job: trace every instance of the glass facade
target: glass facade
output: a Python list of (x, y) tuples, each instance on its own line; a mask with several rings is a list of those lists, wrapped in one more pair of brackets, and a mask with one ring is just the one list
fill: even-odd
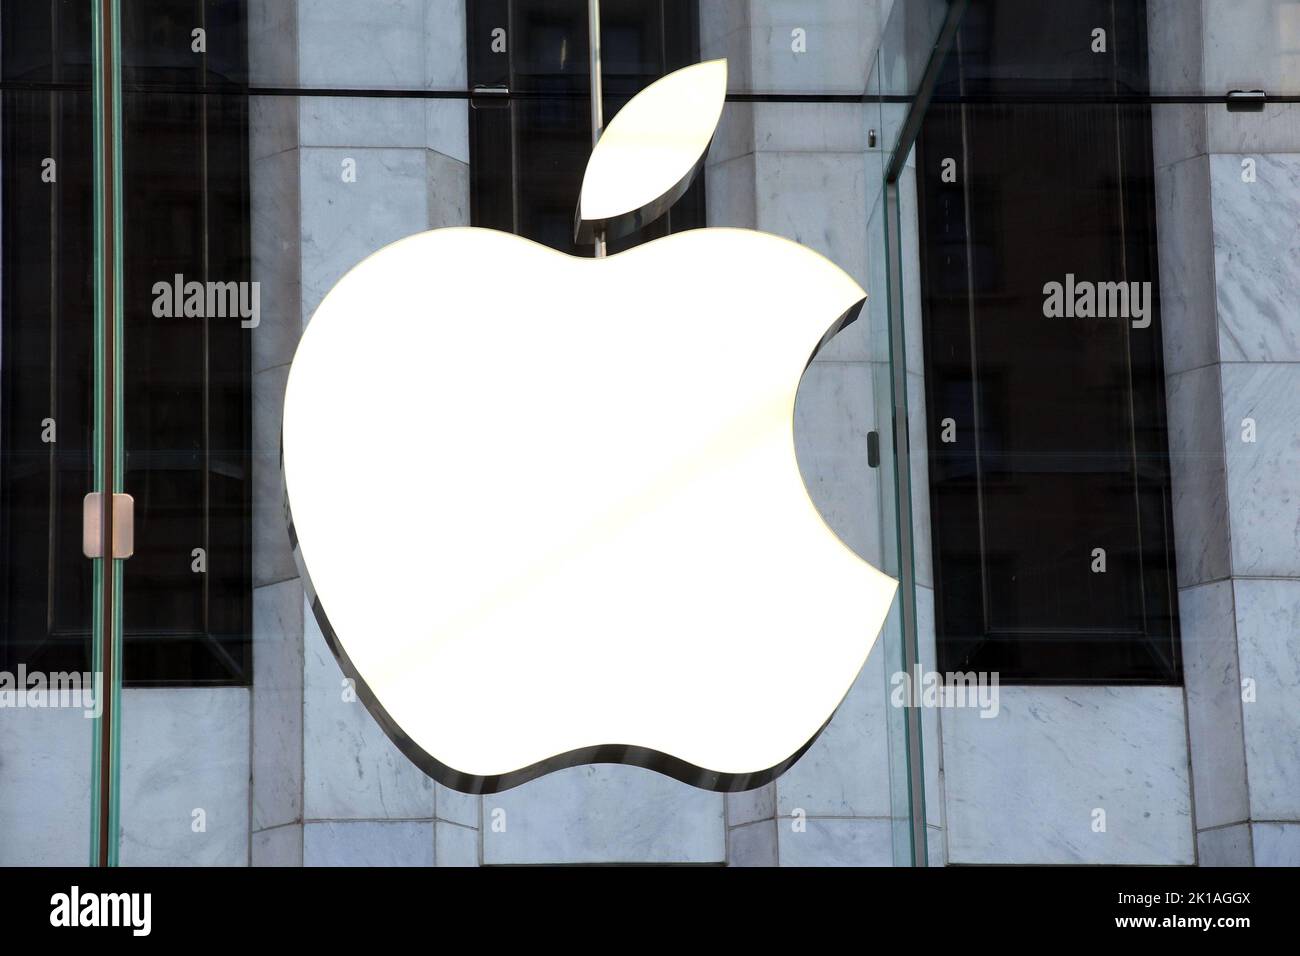
[[(1298, 4), (1253, 0), (1243, 16), (1221, 3), (846, 0), (809, 4), (708, 0), (406, 0), (388, 5), (260, 0), (53, 0), (0, 7), (0, 674), (0, 864), (441, 865), (600, 863), (913, 866), (1010, 862), (1189, 863), (1217, 859), (1224, 827), (1252, 834), (1252, 863), (1272, 853), (1260, 825), (1300, 827), (1286, 794), (1300, 766), (1264, 767), (1268, 740), (1300, 730), (1279, 697), (1290, 690), (1263, 621), (1294, 620), (1300, 574), (1283, 533), (1296, 519), (1287, 477), (1295, 465), (1296, 255)], [(608, 244), (609, 257), (690, 229), (733, 227), (776, 234), (822, 254), (868, 291), (860, 315), (817, 348), (794, 401), (793, 440), (807, 494), (835, 536), (900, 584), (889, 618), (836, 714), (790, 769), (758, 786), (693, 787), (610, 746), (584, 763), (493, 794), (426, 775), (350, 677), (297, 559), (280, 466), (285, 387), (303, 329), (339, 279), (383, 246), (428, 230), (470, 226), (512, 233), (577, 258), (600, 254), (575, 231), (575, 211), (593, 141), (592, 9), (596, 9), (603, 123), (657, 79), (703, 60), (727, 59), (727, 97), (714, 137), (689, 186), (664, 214)], [(395, 471), (452, 409), (392, 409), (415, 427), (372, 467)], [(1227, 661), (1263, 686), (1263, 708), (1231, 711), (1211, 675)], [(1070, 835), (1094, 802), (1112, 807), (1124, 840)], [(490, 324), (498, 294), (518, 280), (504, 265), (470, 317)], [(522, 457), (498, 483), (526, 491), (531, 464)], [(364, 516), (371, 488), (337, 506)], [(491, 726), (489, 705), (462, 718)], [(1238, 729), (1228, 757), (1218, 727)]]

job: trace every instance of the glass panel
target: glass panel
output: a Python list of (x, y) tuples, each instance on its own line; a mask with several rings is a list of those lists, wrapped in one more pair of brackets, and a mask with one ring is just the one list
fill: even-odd
[(896, 866), (924, 865), (924, 846), (914, 846), (911, 761), (907, 706), (895, 706), (897, 675), (909, 673), (906, 649), (910, 640), (903, 613), (909, 595), (904, 571), (910, 559), (903, 554), (899, 537), (901, 527), (898, 479), (899, 460), (894, 436), (895, 398), (892, 349), (891, 285), (893, 281), (890, 250), (895, 210), (894, 188), (885, 179), (892, 160), (889, 126), (891, 106), (885, 98), (884, 52), (876, 57), (867, 91), (868, 102), (867, 207), (866, 237), (868, 242), (869, 292), (865, 319), (870, 322), (868, 343), (871, 381), (871, 426), (878, 436), (878, 487), (872, 510), (878, 513), (879, 557), (882, 569), (900, 580), (900, 587), (874, 653), (883, 658), (883, 728), (888, 758), (888, 798), (892, 863)]
[[(585, 0), (431, 0), (385, 4), (264, 0), (132, 0), (118, 28), (97, 18), (117, 3), (55, 0), (0, 7), (0, 771), (0, 863), (81, 863), (87, 856), (135, 864), (653, 862), (944, 863), (936, 706), (899, 706), (925, 673), (963, 665), (990, 634), (1001, 656), (976, 665), (1024, 681), (1181, 681), (1173, 594), (1188, 548), (1178, 537), (1228, 506), (1205, 498), (1207, 459), (1285, 475), (1287, 457), (1239, 459), (1220, 441), (1251, 409), (1186, 394), (1169, 371), (1281, 362), (1295, 350), (1281, 303), (1293, 300), (1285, 212), (1293, 186), (1300, 20), (1293, 2), (1171, 4), (1075, 3), (1047, 17), (1033, 0), (836, 0), (824, 3), (602, 0), (605, 121), (652, 80), (699, 59), (728, 58), (730, 96), (700, 175), (669, 213), (608, 251), (704, 226), (763, 229), (824, 253), (870, 292), (863, 314), (817, 353), (797, 398), (795, 440), (813, 500), (849, 547), (902, 582), (870, 659), (825, 734), (775, 783), (724, 798), (630, 766), (577, 767), (489, 797), (437, 786), (389, 738), (344, 676), (295, 561), (280, 476), (279, 433), (285, 383), (303, 327), (346, 271), (388, 243), (425, 230), (468, 224), (516, 233), (579, 257), (572, 216), (591, 140)], [(1153, 282), (1150, 332), (1117, 324), (1081, 340), (1036, 318), (1043, 280), (1087, 269)], [(134, 557), (106, 562), (81, 555), (83, 497), (100, 488), (134, 495)], [(1108, 576), (1079, 589), (1063, 584), (1083, 529), (1116, 536)], [(97, 723), (95, 685), (109, 659), (124, 663), (121, 721)], [(980, 440), (977, 454), (953, 453), (938, 436), (948, 420)], [(1263, 495), (1261, 525), (1293, 526), (1285, 495)], [(121, 62), (121, 93), (102, 79), (105, 54)], [(434, 415), (399, 408), (420, 432)], [(400, 441), (377, 471), (401, 469)], [(1115, 55), (1098, 56), (1095, 19)]]
[[(79, 206), (85, 238), (67, 254), (99, 253), (100, 347), (67, 334), (66, 321), (84, 321), (87, 309), (63, 305), (64, 327), (42, 347), (15, 336), (4, 357), (51, 368), (15, 384), (5, 415), (19, 415), (22, 396), (56, 395), (76, 378), (52, 373), (68, 353), (88, 379), (95, 356), (111, 356), (97, 373), (110, 392), (112, 484), (135, 497), (134, 556), (105, 580), (121, 618), (104, 636), (124, 665), (122, 863), (238, 863), (282, 853), (295, 863), (334, 852), (328, 821), (398, 820), (467, 828), (478, 800), (436, 788), (401, 757), (341, 682), (303, 594), (283, 519), (277, 424), (284, 381), (302, 326), (343, 271), (388, 242), (428, 228), (471, 223), (508, 229), (576, 255), (571, 214), (589, 146), (584, 3), (488, 3), (468, 17), (459, 2), (386, 10), (152, 0), (127, 6), (113, 48), (121, 62), (120, 114), (68, 87), (68, 66), (49, 67), (57, 92), (6, 87), (9, 109), (88, 110), (106, 131), (125, 184), (101, 225), (117, 242), (97, 245), (91, 194)], [(687, 228), (731, 225), (781, 234), (822, 252), (869, 288), (865, 314), (819, 353), (798, 400), (799, 443), (818, 505), (857, 553), (894, 575), (904, 576), (895, 436), (897, 321), (891, 317), (889, 238), (898, 231), (897, 197), (885, 187), (896, 133), (882, 109), (906, 87), (875, 54), (883, 29), (925, 47), (899, 4), (887, 25), (871, 5), (843, 4), (805, 14), (792, 6), (727, 14), (671, 0), (654, 7), (605, 0), (603, 40), (606, 119), (647, 83), (679, 66), (722, 53), (732, 59), (732, 92), (702, 175), (668, 215), (609, 251)], [(913, 863), (911, 768), (920, 747), (902, 709), (879, 706), (908, 660), (910, 600), (902, 592), (871, 661), (835, 719), (842, 725), (867, 722), (883, 745), (869, 757), (828, 733), (808, 758), (769, 789), (780, 829), (803, 817), (830, 831), (844, 815), (821, 776), (827, 767), (854, 794), (848, 817), (866, 833), (887, 807), (892, 851), (856, 862)], [(9, 614), (46, 615), (51, 638), (33, 641), (27, 628), (8, 628), (5, 653), (86, 654), (95, 601), (74, 598), (87, 564), (48, 565), (49, 581), (25, 581), (9, 593), (47, 593), (47, 612), (16, 599)], [(67, 513), (84, 492), (60, 456), (44, 521), (71, 543), (81, 524)], [(338, 768), (368, 767), (398, 789), (394, 806), (372, 806), (374, 792)], [(635, 773), (609, 777), (649, 812), (658, 785)], [(6, 79), (34, 82), (27, 42), (6, 58)], [(52, 3), (49, 22), (86, 17), (86, 5)], [(94, 435), (95, 392), (83, 381), (86, 421), (71, 431)], [(13, 491), (5, 520), (41, 525)], [(25, 262), (14, 302), (41, 294)], [(350, 728), (343, 743), (314, 731), (340, 718)], [(34, 116), (7, 127), (14, 138), (42, 132)], [(69, 303), (76, 284), (50, 279), (45, 290)], [(110, 856), (117, 861), (119, 823), (108, 822)], [(507, 32), (503, 50), (494, 49), (494, 12)], [(693, 861), (685, 838), (669, 860)], [(65, 163), (58, 183), (70, 191), (76, 179)], [(686, 808), (703, 796), (673, 789)], [(88, 85), (92, 57), (76, 62)]]
[[(855, 850), (839, 862), (911, 865), (926, 858), (911, 819), (921, 800), (911, 784), (922, 748), (908, 709), (885, 704), (915, 654), (916, 604), (905, 586), (863, 673), (810, 754), (759, 796), (705, 794), (633, 767), (560, 774), (488, 799), (433, 785), (390, 741), (343, 678), (300, 579), (285, 521), (279, 465), (279, 421), (286, 377), (303, 326), (346, 270), (387, 243), (426, 229), (471, 224), (514, 231), (576, 256), (572, 214), (590, 143), (585, 6), (582, 2), (438, 3), (391, 6), (152, 1), (129, 5), (122, 23), (123, 304), (122, 469), (136, 504), (136, 548), (123, 580), (125, 680), (122, 861), (127, 864), (385, 862), (596, 862), (644, 852), (655, 862), (719, 862), (711, 835), (725, 817), (768, 799), (772, 858), (820, 863), (807, 829)], [(609, 251), (700, 225), (760, 228), (819, 250), (869, 289), (865, 313), (819, 352), (797, 398), (796, 439), (812, 495), (838, 534), (866, 560), (905, 580), (911, 574), (894, 421), (906, 422), (900, 296), (898, 188), (887, 180), (902, 122), (883, 111), (916, 96), (915, 70), (941, 21), (897, 5), (888, 24), (874, 5), (841, 3), (805, 15), (793, 6), (719, 12), (672, 0), (656, 5), (604, 2), (605, 120), (642, 87), (674, 68), (724, 53), (732, 60), (731, 95), (701, 175), (668, 215)], [(495, 812), (542, 814), (575, 785), (593, 823), (539, 848), (493, 836)], [(616, 833), (671, 805), (682, 832), (647, 850)], [(875, 52), (883, 30), (909, 47)]]
[(925, 113), (930, 90), (921, 90), (928, 69), (936, 58), (936, 47), (945, 48), (964, 10), (965, 0), (953, 4), (946, 0), (903, 0), (891, 4), (881, 33), (872, 85), (868, 89), (868, 95), (879, 95), (881, 103), (883, 151), (892, 159), (902, 160), (907, 157), (912, 143), (899, 143), (902, 137), (915, 135), (915, 129), (904, 129), (908, 116), (915, 120)]
[[(249, 117), (246, 4), (149, 0), (124, 5), (120, 47), (124, 93), (120, 136), (123, 174), (123, 434), (125, 483), (135, 502), (135, 552), (124, 568), (124, 664), (122, 862), (127, 865), (242, 865), (248, 861), (249, 687), (252, 680), (253, 557), (252, 354), (264, 311), (260, 288), (250, 281)], [(268, 526), (280, 510), (263, 499)], [(284, 536), (282, 518), (273, 533)]]
[(874, 340), (878, 343), (877, 408), (889, 410), (881, 415), (883, 473), (891, 479), (881, 494), (882, 531), (890, 544), (885, 550), (890, 571), (901, 579), (895, 611), (882, 637), (888, 681), (886, 717), (891, 769), (891, 839), (895, 864), (926, 866), (931, 838), (941, 840), (937, 761), (926, 747), (937, 746), (937, 714), (933, 706), (922, 709), (914, 696), (934, 666), (933, 630), (919, 618), (916, 556), (918, 527), (913, 514), (913, 475), (926, 473), (916, 469), (917, 420), (911, 406), (922, 392), (916, 355), (919, 344), (919, 306), (915, 293), (915, 177), (912, 143), (931, 94), (930, 79), (964, 7), (941, 0), (892, 3), (882, 27), (878, 51), (866, 96), (879, 102), (878, 158), (875, 170), (878, 184), (868, 223), (873, 285), (879, 293), (871, 310)]
[(97, 314), (94, 282), (97, 182), (92, 94), (92, 20), (90, 3), (65, 1), (0, 6), (0, 865), (84, 865), (89, 857), (96, 805), (92, 797), (93, 757), (101, 673), (92, 651), (92, 629), (99, 628), (100, 561), (85, 558), (82, 548), (83, 497), (102, 485), (97, 470)]

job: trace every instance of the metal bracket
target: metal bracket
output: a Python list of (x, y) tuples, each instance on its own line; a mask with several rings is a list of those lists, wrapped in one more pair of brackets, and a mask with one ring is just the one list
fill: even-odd
[[(128, 494), (112, 494), (112, 558), (123, 559), (132, 557), (134, 549), (134, 499)], [(86, 495), (83, 501), (83, 552), (87, 558), (104, 558), (102, 493), (94, 492)]]
[(510, 89), (504, 85), (480, 85), (474, 86), (471, 90), (469, 102), (472, 109), (495, 109), (508, 108), (510, 104)]
[(1227, 93), (1226, 107), (1228, 112), (1262, 112), (1267, 102), (1267, 94), (1263, 89), (1247, 90), (1232, 90)]

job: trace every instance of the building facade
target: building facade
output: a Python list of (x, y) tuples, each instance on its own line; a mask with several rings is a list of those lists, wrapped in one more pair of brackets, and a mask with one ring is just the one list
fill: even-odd
[[(945, 34), (949, 5), (911, 0), (828, 0), (817, 5), (743, 0), (603, 4), (607, 114), (664, 71), (704, 59), (727, 58), (731, 95), (698, 184), (655, 230), (738, 225), (784, 236), (828, 256), (869, 291), (867, 312), (817, 355), (801, 386), (795, 433), (810, 495), (846, 544), (905, 582), (904, 598), (831, 723), (790, 771), (758, 790), (716, 794), (637, 767), (605, 764), (568, 768), (499, 794), (465, 795), (429, 779), (391, 742), (348, 685), (306, 597), (283, 516), (279, 421), (293, 349), (318, 303), (347, 269), (387, 243), (426, 229), (475, 224), (516, 231), (573, 253), (572, 208), (589, 145), (585, 4), (531, 0), (405, 0), (380, 6), (323, 0), (251, 0), (234, 4), (148, 3), (125, 20), (126, 134), (126, 194), (152, 195), (127, 211), (127, 353), (141, 355), (139, 404), (156, 410), (126, 431), (139, 466), (137, 553), (127, 564), (127, 673), (121, 708), (121, 862), (125, 865), (473, 865), (607, 863), (844, 866), (1011, 864), (1300, 865), (1300, 106), (1275, 99), (1300, 92), (1300, 4), (1289, 0), (1096, 2), (1047, 18), (1023, 2), (963, 4)], [(80, 709), (0, 708), (0, 864), (82, 864), (91, 833), (92, 735)], [(160, 344), (129, 298), (157, 275), (197, 273), (259, 284), (256, 326)], [(1037, 342), (1045, 281), (1084, 278), (1148, 284), (1147, 312)], [(915, 642), (920, 672), (1001, 672), (991, 707), (922, 706), (907, 737), (892, 634)], [(36, 122), (19, 83), (41, 69), (11, 36), (26, 24), (0, 23), (5, 125)], [(4, 223), (4, 323), (76, 307), (21, 296), (23, 226)], [(70, 146), (52, 121), (35, 147), (5, 136), (4, 216), (17, 216), (18, 163)], [(131, 655), (132, 641), (193, 631), (204, 651)], [(157, 152), (161, 181), (205, 198), (190, 210), (144, 182), (146, 143)], [(6, 430), (28, 427), (13, 411), (29, 371), (5, 361)], [(974, 566), (984, 581), (977, 636), (960, 630)], [(154, 474), (191, 467), (176, 448), (202, 459), (205, 478), (189, 491)], [(191, 434), (158, 407), (192, 402), (207, 410)], [(166, 372), (205, 355), (193, 397)], [(1251, 111), (1212, 99), (1256, 89), (1273, 100)], [(141, 557), (158, 565), (151, 592), (129, 591)], [(162, 115), (175, 129), (205, 132), (166, 152)], [(35, 587), (5, 570), (12, 609)], [(1077, 521), (1086, 503), (1114, 496), (1122, 507)], [(204, 95), (145, 86), (163, 79), (208, 87)], [(150, 532), (183, 561), (176, 584)], [(1053, 442), (1064, 442), (1050, 465), (1023, 465)], [(169, 228), (195, 240), (168, 260)], [(133, 625), (131, 601), (164, 609)], [(26, 459), (6, 440), (5, 467), (16, 473)], [(38, 289), (74, 285), (65, 266)], [(162, 249), (131, 232), (152, 221)], [(0, 637), (18, 647), (17, 609)], [(192, 545), (214, 564), (196, 573)], [(29, 346), (5, 336), (5, 358)]]

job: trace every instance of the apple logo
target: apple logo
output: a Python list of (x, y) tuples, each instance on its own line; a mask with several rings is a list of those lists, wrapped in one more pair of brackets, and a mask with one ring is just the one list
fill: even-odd
[[(428, 775), (464, 792), (496, 792), (564, 767), (593, 762), (634, 763), (714, 791), (750, 789), (775, 778), (811, 745), (855, 680), (886, 617), (897, 583), (859, 558), (828, 527), (807, 495), (794, 449), (793, 418), (798, 383), (818, 347), (856, 316), (866, 294), (844, 271), (800, 244), (756, 231), (711, 227), (674, 234), (605, 258), (574, 258), (513, 235), (481, 228), (442, 228), (410, 236), (376, 251), (341, 278), (316, 309), (293, 358), (284, 404), (281, 456), (292, 544), (315, 615), (343, 671), (390, 738)], [(726, 100), (726, 63), (720, 59), (679, 70), (648, 86), (617, 113), (592, 153), (579, 202), (577, 233), (616, 236), (640, 227), (667, 208), (699, 169)]]

